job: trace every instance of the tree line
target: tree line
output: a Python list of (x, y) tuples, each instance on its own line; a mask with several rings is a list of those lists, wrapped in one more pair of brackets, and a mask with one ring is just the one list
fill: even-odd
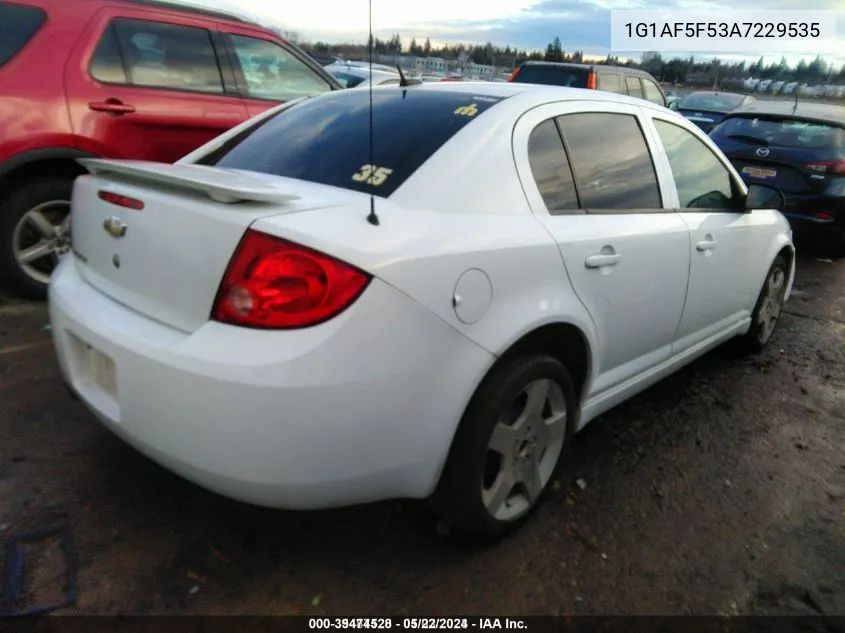
[[(713, 83), (720, 79), (735, 78), (744, 79), (750, 77), (804, 82), (809, 84), (845, 82), (845, 65), (837, 69), (819, 54), (810, 62), (802, 60), (792, 68), (783, 56), (780, 61), (766, 64), (763, 57), (753, 63), (740, 62), (728, 63), (715, 58), (705, 61), (677, 58), (667, 59), (657, 52), (644, 54), (640, 61), (632, 60), (621, 62), (618, 57), (609, 55), (602, 59), (592, 59), (593, 63), (630, 66), (646, 70), (661, 81), (685, 83), (690, 79), (695, 83)], [(407, 47), (403, 46), (400, 34), (394, 34), (389, 39), (373, 38), (372, 45), (376, 55), (397, 55), (404, 54), (422, 57), (437, 57), (513, 69), (525, 60), (581, 63), (585, 58), (582, 50), (566, 51), (560, 39), (556, 37), (542, 50), (530, 51), (509, 46), (496, 46), (489, 42), (484, 45), (451, 44), (433, 45), (429, 38), (422, 40), (413, 37)], [(325, 55), (337, 55), (347, 58), (366, 58), (368, 44), (334, 44), (318, 41), (313, 43), (301, 42), (303, 47), (313, 53)]]

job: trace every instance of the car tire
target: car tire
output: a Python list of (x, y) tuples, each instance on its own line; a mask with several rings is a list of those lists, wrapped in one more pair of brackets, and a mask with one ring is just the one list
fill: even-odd
[(431, 507), (449, 525), (470, 535), (487, 539), (498, 539), (516, 530), (536, 509), (551, 483), (571, 440), (572, 424), (578, 411), (573, 382), (565, 366), (554, 358), (539, 353), (508, 359), (496, 366), (477, 389), (460, 423), (438, 485), (430, 500)]
[(752, 322), (749, 331), (740, 338), (741, 344), (745, 351), (749, 353), (758, 353), (763, 351), (771, 341), (778, 325), (785, 300), (785, 294), (789, 279), (789, 266), (786, 260), (782, 255), (778, 255), (769, 270), (752, 314)]
[[(0, 280), (3, 286), (23, 297), (36, 300), (46, 299), (50, 274), (61, 256), (70, 250), (70, 234), (68, 222), (71, 196), (74, 178), (69, 176), (38, 178), (26, 181), (14, 188), (0, 199)], [(33, 247), (43, 248), (45, 254), (34, 260), (27, 262), (22, 262), (22, 252)]]

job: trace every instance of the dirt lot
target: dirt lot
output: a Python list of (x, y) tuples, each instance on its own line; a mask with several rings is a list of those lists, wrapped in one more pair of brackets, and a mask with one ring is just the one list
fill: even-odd
[[(0, 300), (0, 529), (7, 537), (57, 522), (67, 524), (77, 549), (79, 598), (68, 613), (367, 614), (663, 614), (722, 613), (845, 614), (845, 263), (802, 257), (795, 292), (771, 351), (754, 359), (739, 358), (728, 348), (720, 349), (589, 426), (575, 443), (572, 459), (548, 501), (524, 531), (492, 548), (482, 549), (442, 536), (416, 503), (395, 502), (334, 512), (298, 514), (260, 509), (225, 500), (176, 478), (133, 452), (107, 432), (60, 386), (44, 306)], [(23, 603), (55, 598), (61, 570), (56, 552), (35, 548), (32, 552)]]

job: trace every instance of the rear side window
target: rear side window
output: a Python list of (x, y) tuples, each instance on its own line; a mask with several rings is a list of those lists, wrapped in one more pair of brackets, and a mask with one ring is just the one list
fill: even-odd
[(665, 103), (663, 95), (657, 85), (649, 79), (643, 79), (642, 83), (644, 91), (644, 98), (653, 103), (660, 105), (664, 105)]
[(230, 35), (236, 55), (241, 67), (246, 85), (247, 96), (256, 99), (284, 102), (332, 90), (332, 86), (293, 54), (276, 43), (261, 39), (238, 35)]
[(635, 117), (631, 115), (610, 113), (579, 113), (560, 117), (558, 121), (570, 151), (570, 158), (578, 185), (583, 207), (592, 212), (620, 210), (645, 210), (663, 208), (655, 170), (649, 150), (641, 129)]
[(533, 176), (549, 213), (553, 215), (562, 215), (579, 208), (573, 177), (561, 136), (553, 119), (549, 119), (537, 126), (531, 133), (528, 143), (528, 155)]
[(215, 50), (208, 29), (131, 19), (114, 19), (101, 36), (89, 69), (93, 78), (105, 83), (127, 83), (137, 86), (220, 94), (224, 93), (222, 79)]
[(587, 86), (588, 71), (586, 69), (562, 67), (528, 65), (523, 67), (513, 80), (513, 82), (539, 84), (583, 88)]
[(47, 15), (42, 9), (6, 2), (0, 2), (0, 68), (9, 61), (27, 44), (46, 21)]
[(486, 96), (475, 96), (470, 93), (446, 91), (381, 90), (372, 92), (373, 159), (369, 152), (370, 90), (337, 91), (300, 102), (262, 121), (229, 146), (213, 152), (197, 163), (290, 177), (388, 197), (454, 135), (481, 116), (502, 99)]
[(638, 77), (628, 76), (625, 79), (629, 95), (633, 97), (642, 98), (644, 97), (643, 91)]
[(598, 79), (598, 89), (604, 91), (614, 93), (626, 94), (627, 92), (625, 88), (623, 88), (621, 81), (621, 75), (614, 73), (600, 73)]
[(716, 136), (724, 137), (751, 145), (813, 150), (845, 150), (845, 129), (821, 123), (791, 119), (739, 117), (733, 117), (724, 120), (714, 131)]

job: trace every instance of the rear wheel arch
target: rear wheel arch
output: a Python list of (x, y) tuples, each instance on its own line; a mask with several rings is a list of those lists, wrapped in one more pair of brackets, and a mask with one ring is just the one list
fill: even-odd
[(33, 178), (41, 178), (55, 175), (62, 178), (75, 177), (85, 174), (87, 170), (75, 161), (80, 158), (97, 158), (94, 155), (71, 148), (45, 148), (28, 152), (12, 157), (0, 165), (0, 191), (9, 192), (17, 186)]
[(527, 332), (511, 344), (501, 353), (485, 375), (485, 378), (498, 366), (517, 356), (532, 354), (546, 354), (554, 358), (566, 367), (572, 379), (578, 403), (582, 402), (585, 396), (585, 391), (592, 368), (592, 350), (587, 336), (579, 326), (566, 322), (561, 321), (541, 325)]

